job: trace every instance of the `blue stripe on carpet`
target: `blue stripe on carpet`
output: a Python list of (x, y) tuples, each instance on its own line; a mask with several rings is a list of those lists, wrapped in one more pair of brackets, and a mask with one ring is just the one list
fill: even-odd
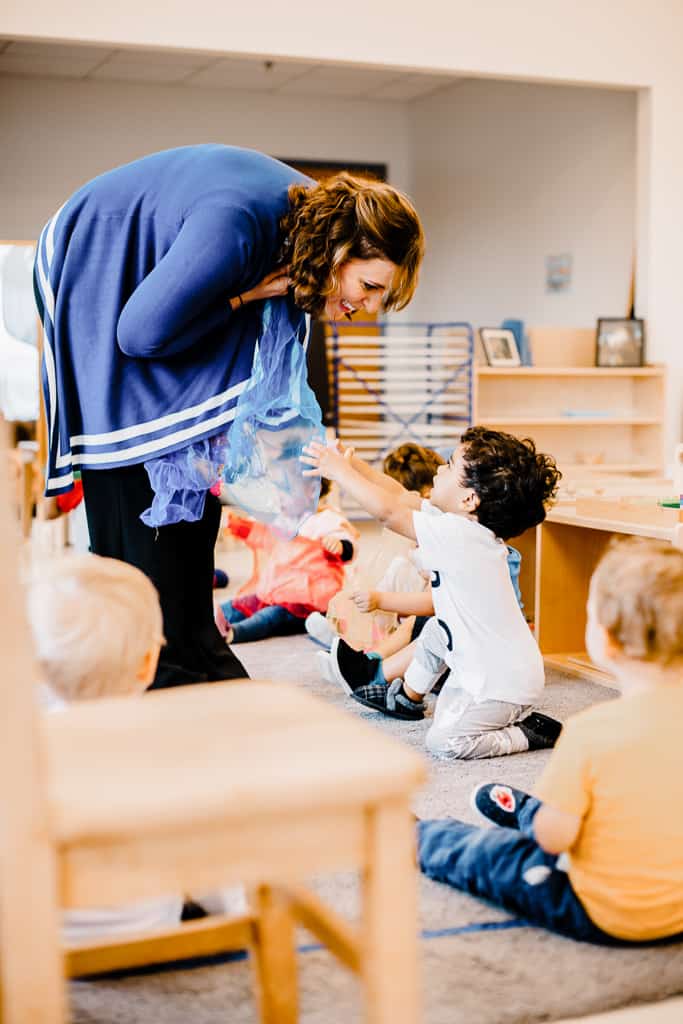
[(454, 936), (482, 931), (503, 930), (515, 928), (527, 927), (528, 923), (526, 921), (516, 918), (506, 920), (489, 922), (474, 923), (469, 925), (432, 930), (426, 929), (421, 932), (422, 939), (429, 939)]
[[(89, 976), (86, 978), (73, 980), (83, 982), (160, 973), (178, 970), (189, 970), (202, 967), (219, 965), (232, 962), (242, 961), (248, 958), (248, 952), (244, 950), (236, 950), (217, 954), (181, 959), (162, 964), (155, 964), (132, 968), (123, 968), (119, 970)], [(527, 927), (527, 922), (517, 918), (507, 920), (484, 922), (439, 929), (425, 929), (421, 931), (420, 938), (427, 940), (450, 937), (481, 932)], [(321, 943), (311, 943), (298, 946), (297, 953), (303, 954), (326, 949)]]
[[(506, 930), (513, 928), (528, 927), (527, 922), (516, 918), (510, 920), (475, 923), (469, 925), (438, 929), (425, 929), (421, 931), (420, 938), (428, 940), (474, 933), (481, 931)], [(321, 950), (325, 948), (322, 944), (312, 943), (297, 947), (297, 952), (304, 953)]]

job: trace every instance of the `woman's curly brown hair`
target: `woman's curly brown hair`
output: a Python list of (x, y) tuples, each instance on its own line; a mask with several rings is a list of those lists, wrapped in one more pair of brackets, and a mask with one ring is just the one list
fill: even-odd
[(312, 187), (293, 185), (289, 188), (290, 209), (280, 225), (286, 236), (285, 260), (293, 283), (295, 301), (300, 308), (311, 313), (319, 313), (327, 297), (337, 291), (339, 270), (351, 259), (387, 259), (399, 268), (383, 301), (384, 310), (398, 310), (404, 308), (413, 296), (424, 251), (424, 237), (419, 217), (407, 197), (388, 184), (342, 173)]

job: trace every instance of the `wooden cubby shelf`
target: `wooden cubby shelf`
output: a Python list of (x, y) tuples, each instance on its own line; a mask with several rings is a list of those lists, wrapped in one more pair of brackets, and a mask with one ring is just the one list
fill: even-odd
[(664, 464), (664, 410), (666, 370), (661, 364), (636, 367), (598, 367), (594, 365), (595, 329), (559, 328), (536, 328), (529, 331), (533, 356), (537, 365), (505, 368), (476, 365), (474, 376), (474, 422), (532, 437), (539, 449), (554, 456), (566, 479), (593, 473), (657, 475), (662, 473)]

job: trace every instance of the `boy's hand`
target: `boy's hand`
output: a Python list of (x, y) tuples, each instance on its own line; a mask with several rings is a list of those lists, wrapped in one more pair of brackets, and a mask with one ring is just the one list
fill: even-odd
[(334, 447), (327, 446), (317, 441), (311, 441), (303, 450), (300, 461), (311, 468), (303, 470), (302, 476), (323, 476), (333, 481), (337, 481), (339, 472), (343, 470), (347, 464), (347, 459)]
[(334, 437), (334, 439), (328, 443), (338, 451), (338, 452), (348, 459), (352, 458), (355, 452), (355, 448), (344, 445), (344, 444), (339, 437)]
[(378, 592), (372, 591), (354, 591), (352, 595), (352, 599), (357, 608), (363, 612), (371, 612), (379, 609)]
[(343, 548), (342, 541), (338, 538), (330, 534), (331, 535), (326, 535), (320, 540), (325, 550), (334, 555), (338, 556), (342, 554)]

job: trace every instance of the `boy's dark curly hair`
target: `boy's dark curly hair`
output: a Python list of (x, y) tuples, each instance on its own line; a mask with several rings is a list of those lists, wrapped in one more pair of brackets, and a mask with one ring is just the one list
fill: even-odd
[(417, 283), (418, 273), (424, 250), (424, 236), (418, 215), (409, 199), (402, 193), (388, 184), (371, 179), (363, 179), (343, 172), (311, 187), (292, 185), (289, 189), (290, 210), (279, 225), (286, 238), (281, 260), (287, 263), (297, 305), (306, 312), (318, 314), (324, 306), (327, 296), (336, 292), (340, 268), (351, 259), (387, 259), (398, 267), (383, 304), (384, 310), (401, 309), (411, 300)]
[(476, 492), (480, 502), (476, 512), (478, 521), (504, 540), (518, 536), (527, 529), (540, 523), (545, 519), (547, 508), (556, 496), (561, 474), (552, 457), (536, 451), (535, 443), (529, 438), (520, 439), (509, 434), (478, 426), (468, 429), (462, 436), (464, 473), (462, 483)]

